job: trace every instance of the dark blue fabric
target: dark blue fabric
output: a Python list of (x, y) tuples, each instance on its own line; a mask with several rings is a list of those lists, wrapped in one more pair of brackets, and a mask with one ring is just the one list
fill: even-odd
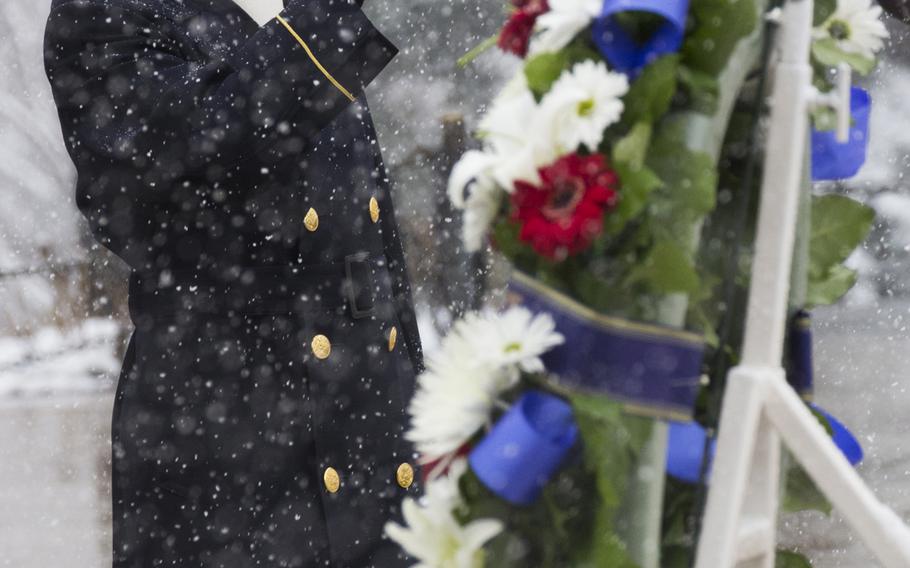
[(560, 398), (540, 391), (532, 390), (526, 392), (505, 414), (486, 437), (469, 454), (469, 462), (477, 477), (494, 493), (513, 504), (528, 504), (535, 501), (578, 438), (578, 430), (573, 418), (571, 406)]
[(809, 313), (801, 309), (795, 315), (792, 321), (789, 339), (789, 358), (790, 366), (788, 374), (788, 381), (799, 394), (805, 398), (811, 397), (813, 390), (813, 362), (811, 321)]
[(579, 389), (605, 394), (625, 403), (629, 409), (660, 417), (675, 418), (691, 416), (699, 385), (704, 345), (697, 336), (675, 329), (637, 323), (593, 314), (586, 308), (551, 290), (542, 288), (523, 275), (512, 279), (508, 287), (522, 304), (535, 313), (548, 313), (554, 318), (557, 330), (565, 336), (565, 342), (544, 354), (543, 359), (548, 371), (558, 376), (558, 380)]
[[(689, 4), (689, 0), (605, 0), (600, 16), (594, 20), (592, 28), (592, 38), (601, 53), (614, 69), (634, 77), (648, 64), (662, 55), (677, 51), (682, 43)], [(640, 44), (621, 27), (614, 17), (618, 13), (628, 11), (649, 12), (663, 17), (665, 22), (648, 40)]]

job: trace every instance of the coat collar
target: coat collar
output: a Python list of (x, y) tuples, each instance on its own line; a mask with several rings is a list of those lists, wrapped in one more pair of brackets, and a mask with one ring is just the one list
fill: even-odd
[[(177, 0), (187, 7), (190, 14), (202, 12), (211, 12), (228, 17), (230, 21), (240, 27), (243, 33), (247, 38), (258, 30), (260, 26), (245, 10), (232, 0)], [(283, 4), (287, 5), (288, 0), (283, 0)]]

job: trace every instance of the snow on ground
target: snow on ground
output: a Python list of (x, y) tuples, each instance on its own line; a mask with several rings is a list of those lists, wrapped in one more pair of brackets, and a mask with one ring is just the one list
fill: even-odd
[(121, 362), (115, 354), (121, 326), (116, 321), (92, 317), (73, 329), (64, 331), (51, 327), (43, 328), (32, 336), (0, 338), (0, 398), (19, 397), (80, 392), (94, 392), (113, 389)]

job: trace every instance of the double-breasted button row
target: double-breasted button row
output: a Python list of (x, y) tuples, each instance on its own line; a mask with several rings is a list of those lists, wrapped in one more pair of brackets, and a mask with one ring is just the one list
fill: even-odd
[[(396, 480), (399, 486), (406, 489), (412, 485), (414, 478), (414, 472), (413, 468), (410, 464), (405, 462), (400, 464), (396, 471)], [(326, 490), (331, 493), (336, 493), (340, 489), (341, 479), (336, 469), (330, 466), (325, 468), (323, 475), (323, 479)]]
[[(319, 215), (315, 208), (310, 207), (304, 217), (303, 222), (307, 231), (314, 232), (319, 228)], [(379, 220), (380, 211), (378, 201), (375, 197), (371, 197), (369, 201), (368, 210), (369, 215), (372, 222), (375, 223)]]

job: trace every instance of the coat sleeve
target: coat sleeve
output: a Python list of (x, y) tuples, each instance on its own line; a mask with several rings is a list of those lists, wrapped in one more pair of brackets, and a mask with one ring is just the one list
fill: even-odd
[[(134, 203), (167, 201), (168, 182), (186, 175), (209, 173), (212, 168), (228, 168), (261, 153), (270, 146), (291, 136), (307, 140), (340, 113), (396, 54), (397, 50), (372, 24), (354, 0), (292, 1), (275, 17), (222, 56), (200, 55), (191, 44), (193, 30), (176, 32), (170, 28), (177, 24), (147, 4), (131, 0), (53, 0), (44, 35), (44, 61), (67, 146), (78, 170), (106, 161), (130, 166), (142, 183), (134, 184), (133, 194), (124, 196)], [(94, 202), (104, 202), (106, 196), (95, 196)]]

